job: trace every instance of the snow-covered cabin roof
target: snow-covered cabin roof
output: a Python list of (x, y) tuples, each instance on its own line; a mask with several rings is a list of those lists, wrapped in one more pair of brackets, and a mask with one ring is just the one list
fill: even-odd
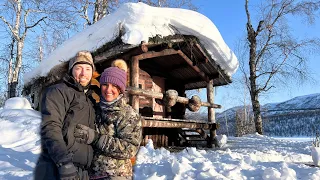
[(121, 35), (121, 39), (124, 44), (133, 45), (140, 45), (142, 41), (148, 43), (149, 38), (157, 36), (165, 37), (178, 34), (187, 35), (191, 35), (197, 37), (200, 42), (211, 57), (229, 77), (234, 74), (238, 67), (238, 62), (237, 58), (230, 48), (225, 43), (220, 33), (212, 21), (205, 16), (197, 12), (185, 9), (171, 8), (162, 8), (149, 6), (143, 3), (125, 3), (114, 13), (107, 16), (88, 28), (74, 36), (65, 42), (49, 55), (47, 59), (41, 62), (39, 66), (30, 72), (25, 74), (24, 81), (26, 85), (31, 83), (38, 78), (47, 76), (52, 68), (65, 62), (74, 57), (77, 52), (81, 50), (87, 50), (93, 53), (108, 43), (113, 41)]

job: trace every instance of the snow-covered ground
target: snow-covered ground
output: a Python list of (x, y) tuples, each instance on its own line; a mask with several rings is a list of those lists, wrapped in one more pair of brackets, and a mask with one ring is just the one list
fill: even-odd
[[(205, 149), (187, 148), (179, 152), (172, 153), (163, 148), (159, 149), (154, 149), (150, 143), (145, 147), (141, 147), (136, 161), (134, 176), (136, 180), (173, 180), (182, 180), (194, 179), (198, 180), (207, 179), (218, 179), (225, 180), (229, 179), (240, 180), (263, 180), (267, 179), (274, 180), (281, 179), (292, 180), (297, 179), (306, 180), (311, 179), (315, 180), (320, 179), (320, 168), (307, 165), (312, 163), (312, 159), (310, 153), (311, 139), (304, 141), (297, 141), (298, 138), (292, 139), (277, 139), (255, 134), (242, 137), (229, 137), (228, 142), (222, 148), (216, 149)], [(0, 180), (5, 179), (11, 180), (16, 179), (32, 179), (32, 172), (37, 160), (40, 149), (38, 130), (41, 119), (40, 113), (31, 109), (25, 98), (14, 98), (7, 101), (4, 107), (0, 109)]]

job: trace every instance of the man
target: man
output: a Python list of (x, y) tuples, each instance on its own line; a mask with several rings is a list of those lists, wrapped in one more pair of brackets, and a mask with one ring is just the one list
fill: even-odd
[(81, 124), (77, 124), (74, 135), (78, 143), (91, 144), (95, 149), (93, 164), (90, 169), (90, 178), (98, 180), (132, 180), (133, 175), (131, 158), (135, 157), (139, 149), (142, 138), (142, 130), (141, 117), (131, 106), (126, 103), (127, 101), (124, 96), (127, 82), (127, 65), (125, 61), (121, 59), (113, 61), (112, 66), (104, 70), (100, 77), (101, 95), (98, 109), (99, 107), (100, 116), (96, 118), (96, 129), (93, 129)]
[(93, 60), (89, 51), (80, 51), (69, 62), (69, 73), (63, 78), (63, 82), (49, 87), (44, 92), (40, 107), (42, 115), (41, 130), (40, 128), (42, 150), (37, 164), (35, 168), (34, 177), (35, 180), (74, 180), (79, 179), (84, 180), (89, 179), (88, 174), (86, 169), (90, 166), (93, 156), (93, 150), (90, 144), (81, 144), (75, 141), (74, 135), (74, 131), (76, 124), (84, 124), (89, 127), (94, 128), (95, 113), (93, 108), (93, 104), (91, 100), (91, 92), (89, 88), (94, 68)]

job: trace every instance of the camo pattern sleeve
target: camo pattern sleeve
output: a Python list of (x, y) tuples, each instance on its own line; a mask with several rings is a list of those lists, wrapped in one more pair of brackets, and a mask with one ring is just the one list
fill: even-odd
[[(99, 150), (103, 152), (104, 155), (112, 157), (118, 159), (128, 159), (136, 155), (141, 143), (142, 137), (141, 117), (138, 113), (134, 111), (132, 107), (127, 105), (119, 111), (115, 111), (109, 114), (108, 119), (112, 121), (109, 125), (105, 124), (104, 127), (106, 129), (101, 131), (105, 131), (105, 134), (102, 134), (99, 140), (96, 145)], [(111, 120), (117, 118), (117, 120), (113, 121)]]

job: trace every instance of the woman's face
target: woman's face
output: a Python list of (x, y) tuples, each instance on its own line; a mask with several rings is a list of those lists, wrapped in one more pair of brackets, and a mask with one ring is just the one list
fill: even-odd
[(120, 92), (119, 88), (116, 88), (118, 87), (112, 84), (108, 83), (109, 84), (103, 84), (101, 87), (101, 93), (104, 98), (107, 102), (110, 102), (114, 100), (119, 96)]

